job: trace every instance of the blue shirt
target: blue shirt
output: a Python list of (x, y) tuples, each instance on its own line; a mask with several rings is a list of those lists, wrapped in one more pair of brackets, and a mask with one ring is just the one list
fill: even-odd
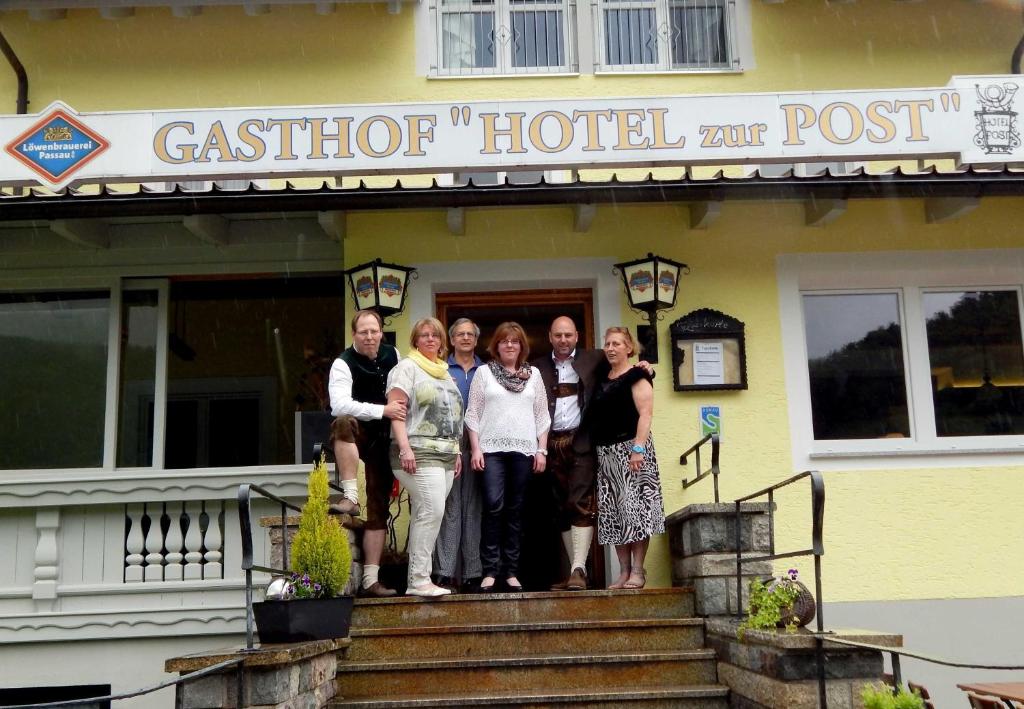
[(449, 372), (460, 392), (463, 399), (464, 407), (468, 402), (470, 387), (477, 368), (483, 365), (482, 361), (478, 356), (474, 355), (474, 363), (467, 373), (456, 361), (452, 353), (447, 360), (449, 367)]

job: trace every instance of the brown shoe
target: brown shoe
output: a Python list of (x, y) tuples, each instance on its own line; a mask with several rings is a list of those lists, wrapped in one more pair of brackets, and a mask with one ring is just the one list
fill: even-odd
[(573, 569), (565, 588), (570, 591), (587, 590), (587, 576), (584, 569), (578, 567)]
[(359, 504), (344, 497), (340, 502), (330, 505), (329, 510), (330, 514), (346, 514), (357, 518), (361, 513), (361, 509)]
[(366, 588), (362, 588), (360, 591), (360, 595), (364, 597), (379, 598), (393, 597), (397, 595), (396, 591), (385, 586), (378, 581)]
[(568, 590), (569, 578), (567, 578), (560, 582), (551, 585), (550, 588), (551, 591), (563, 591)]

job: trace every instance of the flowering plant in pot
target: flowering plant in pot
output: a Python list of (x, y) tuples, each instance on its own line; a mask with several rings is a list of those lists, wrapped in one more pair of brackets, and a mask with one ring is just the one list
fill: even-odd
[(925, 702), (917, 691), (909, 692), (901, 687), (897, 689), (885, 684), (865, 684), (862, 690), (861, 697), (865, 709), (925, 709)]
[(347, 583), (351, 568), (351, 552), (346, 534), (336, 519), (329, 515), (328, 472), (322, 457), (309, 476), (307, 501), (302, 509), (298, 530), (292, 544), (292, 575), (286, 580), (275, 580), (268, 591), (268, 600), (253, 605), (257, 629), (262, 643), (298, 642), (348, 636), (353, 597), (338, 595)]
[(748, 615), (741, 623), (736, 633), (741, 641), (746, 630), (751, 629), (762, 630), (783, 627), (789, 632), (795, 632), (796, 628), (808, 624), (815, 614), (814, 600), (807, 588), (798, 579), (798, 569), (790, 568), (785, 577), (767, 582), (755, 579), (750, 582), (749, 592)]

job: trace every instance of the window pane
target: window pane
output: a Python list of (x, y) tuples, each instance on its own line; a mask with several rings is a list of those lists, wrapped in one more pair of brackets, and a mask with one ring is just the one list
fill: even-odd
[(156, 291), (140, 291), (124, 290), (122, 296), (121, 372), (119, 399), (117, 466), (152, 466), (153, 414), (155, 386), (156, 344), (158, 305)]
[(0, 296), (0, 429), (0, 469), (98, 467), (102, 464), (105, 412), (109, 299), (106, 294), (86, 293), (39, 293)]
[(728, 61), (725, 14), (725, 9), (719, 6), (700, 4), (684, 1), (670, 4), (671, 42), (672, 60), (673, 66), (712, 67), (727, 65)]
[(1024, 433), (1024, 353), (1022, 347), (1020, 316), (1017, 291), (927, 293), (923, 295), (930, 362), (937, 436), (1007, 435)]
[(325, 387), (330, 365), (342, 349), (343, 281), (340, 275), (327, 277), (176, 282), (171, 285), (168, 344), (168, 396), (165, 459), (166, 468), (179, 468), (283, 464), (294, 463), (296, 418), (303, 412), (321, 412), (329, 408)]
[(445, 9), (442, 15), (442, 66), (446, 69), (481, 68), (494, 68), (496, 64), (496, 56), (494, 42), (494, 14), (490, 12), (477, 12), (471, 11), (459, 12)]
[(803, 297), (814, 435), (816, 440), (903, 437), (910, 436), (898, 298), (895, 294), (844, 294), (840, 295), (807, 295)]
[(531, 67), (562, 66), (565, 62), (564, 57), (562, 11), (522, 11), (514, 10), (511, 14), (513, 37), (513, 45), (512, 62), (514, 67)]
[(630, 8), (628, 9), (606, 9), (604, 13), (606, 36), (606, 63), (612, 65), (657, 64), (658, 49), (655, 28), (655, 8)]

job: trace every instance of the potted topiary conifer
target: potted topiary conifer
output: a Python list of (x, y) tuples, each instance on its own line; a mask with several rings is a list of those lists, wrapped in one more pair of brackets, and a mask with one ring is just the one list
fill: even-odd
[(328, 473), (322, 456), (309, 475), (308, 498), (302, 510), (298, 529), (292, 545), (292, 573), (279, 600), (268, 600), (252, 605), (261, 643), (287, 643), (343, 637), (348, 637), (353, 601), (351, 596), (338, 595), (345, 588), (351, 569), (351, 552), (346, 534), (337, 520), (329, 514)]

